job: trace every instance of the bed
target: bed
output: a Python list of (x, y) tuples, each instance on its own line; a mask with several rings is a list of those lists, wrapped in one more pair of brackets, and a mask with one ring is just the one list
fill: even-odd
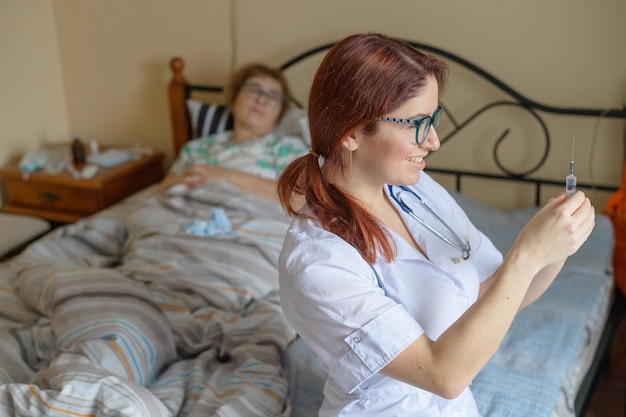
[[(277, 203), (255, 197), (225, 182), (189, 188), (176, 186), (161, 193), (150, 187), (95, 215), (58, 228), (29, 245), (23, 252), (0, 265), (0, 415), (149, 416), (315, 416), (321, 400), (325, 373), (318, 360), (287, 323), (281, 311), (277, 291), (276, 261), (289, 220)], [(484, 417), (513, 416), (582, 416), (607, 352), (622, 303), (614, 287), (610, 266), (614, 241), (609, 218), (599, 214), (596, 229), (581, 250), (569, 260), (549, 292), (519, 315), (498, 352), (471, 385)], [(472, 219), (505, 252), (546, 193), (542, 187), (562, 186), (562, 181), (538, 178), (534, 172), (492, 172), (449, 169), (432, 168), (433, 175), (452, 178), (450, 190)], [(221, 87), (186, 83), (183, 59), (173, 58), (170, 64), (173, 74), (169, 89), (176, 152), (194, 136), (229, 128), (229, 113), (216, 101), (207, 102), (193, 96), (197, 93), (219, 94)], [(533, 189), (533, 203), (513, 209), (503, 209), (481, 201), (465, 193), (465, 178), (512, 179)], [(562, 111), (570, 117), (603, 117), (623, 122), (624, 110), (612, 110), (541, 108), (506, 87), (524, 111), (543, 112)], [(306, 116), (299, 100), (279, 129), (307, 140)], [(331, 45), (327, 44), (309, 50), (281, 65), (287, 74), (308, 59), (316, 62)], [(415, 46), (437, 53), (488, 79), (492, 76), (457, 56), (417, 42)], [(450, 128), (451, 138), (468, 124), (455, 121)], [(612, 192), (618, 184), (591, 184), (594, 188)]]

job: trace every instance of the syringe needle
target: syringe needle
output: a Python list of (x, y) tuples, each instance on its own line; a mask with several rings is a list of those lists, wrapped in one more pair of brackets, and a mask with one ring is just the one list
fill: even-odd
[(575, 138), (573, 138), (572, 147), (572, 154), (570, 164), (569, 174), (566, 178), (566, 193), (567, 197), (568, 197), (575, 193), (576, 189), (576, 184), (577, 180), (574, 174), (574, 158), (575, 142)]

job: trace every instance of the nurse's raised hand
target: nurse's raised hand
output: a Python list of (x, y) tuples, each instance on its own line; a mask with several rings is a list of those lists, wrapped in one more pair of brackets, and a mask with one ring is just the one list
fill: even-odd
[(537, 272), (544, 267), (563, 260), (577, 251), (590, 235), (595, 225), (595, 210), (590, 201), (583, 192), (579, 191), (566, 200), (565, 192), (552, 199), (542, 208), (533, 217), (520, 233), (509, 253), (512, 256), (522, 256), (526, 263)]

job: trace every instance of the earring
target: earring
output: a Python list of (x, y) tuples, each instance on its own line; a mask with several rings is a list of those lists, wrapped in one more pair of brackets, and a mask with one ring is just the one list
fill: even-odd
[(352, 155), (353, 151), (351, 149), (349, 152), (349, 183), (352, 183), (353, 179), (352, 162)]

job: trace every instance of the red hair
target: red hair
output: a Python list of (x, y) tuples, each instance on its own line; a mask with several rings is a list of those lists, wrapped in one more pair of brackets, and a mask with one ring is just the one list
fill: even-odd
[(359, 130), (367, 134), (375, 133), (377, 125), (375, 119), (391, 112), (406, 101), (419, 95), (427, 83), (428, 77), (433, 76), (437, 79), (440, 95), (444, 88), (447, 75), (447, 66), (444, 61), (416, 50), (406, 42), (379, 34), (358, 34), (345, 38), (332, 47), (322, 61), (314, 78), (309, 96), (308, 113), (313, 151), (324, 158), (323, 169), (318, 168), (318, 159), (309, 154), (295, 160), (285, 170), (278, 181), (278, 194), (282, 204), (291, 216), (308, 217), (293, 204), (304, 196), (306, 203), (325, 229), (334, 233), (358, 249), (368, 262), (375, 263), (380, 250), (388, 263), (396, 256), (396, 249), (387, 232), (360, 201), (326, 181), (328, 175), (344, 169), (341, 153), (341, 143), (345, 137)]

